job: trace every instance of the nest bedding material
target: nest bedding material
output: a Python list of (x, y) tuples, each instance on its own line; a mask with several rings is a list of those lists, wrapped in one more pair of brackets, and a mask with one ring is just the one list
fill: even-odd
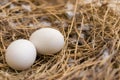
[[(107, 5), (113, 4), (112, 0), (104, 0), (100, 2), (100, 1), (95, 0), (90, 2), (83, 2), (88, 0), (53, 0), (1, 0), (0, 3), (0, 80), (119, 80), (120, 78), (120, 17), (118, 13), (117, 14), (119, 8), (116, 9)], [(43, 56), (45, 55), (38, 56), (36, 61), (32, 67), (24, 71), (17, 71), (12, 69), (6, 64), (4, 56), (7, 47), (12, 41), (23, 38), (28, 40), (31, 33), (38, 29), (42, 28), (43, 27), (49, 27), (57, 29), (61, 31), (65, 38), (65, 46), (60, 52), (55, 55), (51, 56)]]

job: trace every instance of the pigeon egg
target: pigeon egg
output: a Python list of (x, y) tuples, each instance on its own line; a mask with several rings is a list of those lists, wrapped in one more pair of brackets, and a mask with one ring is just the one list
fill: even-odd
[(30, 37), (30, 41), (34, 44), (38, 52), (38, 54), (48, 55), (52, 55), (60, 51), (64, 46), (64, 37), (61, 32), (55, 29), (51, 28), (42, 28), (38, 30), (35, 31), (35, 33), (34, 31)]
[(6, 50), (5, 58), (8, 65), (12, 68), (16, 70), (24, 70), (31, 67), (33, 63), (34, 63), (36, 59), (36, 53), (37, 55), (36, 50), (36, 49), (32, 42), (29, 41), (24, 39), (21, 39), (14, 41), (10, 44)]

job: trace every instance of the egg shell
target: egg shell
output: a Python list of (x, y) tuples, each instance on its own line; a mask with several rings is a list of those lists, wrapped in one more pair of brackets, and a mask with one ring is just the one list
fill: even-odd
[(12, 68), (18, 70), (24, 70), (31, 67), (34, 62), (35, 62), (36, 56), (37, 52), (36, 54), (36, 49), (34, 45), (30, 41), (23, 39), (18, 39), (20, 40), (13, 41), (8, 47), (6, 51), (5, 58), (8, 65)]
[(35, 46), (37, 48), (38, 54), (48, 55), (52, 55), (60, 51), (64, 46), (64, 36), (60, 33), (61, 32), (57, 30), (52, 28), (42, 28), (38, 30), (37, 30), (31, 34), (33, 35), (30, 36), (30, 40)]

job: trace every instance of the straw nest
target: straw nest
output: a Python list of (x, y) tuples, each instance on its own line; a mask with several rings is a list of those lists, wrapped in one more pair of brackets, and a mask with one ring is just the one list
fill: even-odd
[[(1, 0), (0, 3), (0, 80), (119, 80), (120, 78), (120, 19), (118, 10), (119, 8), (114, 9), (113, 7), (109, 7), (109, 0), (104, 0), (98, 3), (97, 4), (96, 0), (93, 2), (85, 2), (82, 0), (27, 0)], [(7, 47), (12, 41), (23, 38), (28, 39), (32, 32), (36, 30), (41, 28), (42, 27), (51, 27), (57, 29), (61, 31), (65, 38), (65, 43), (66, 43), (63, 49), (58, 53), (52, 56), (43, 56), (45, 55), (38, 56), (36, 61), (32, 67), (24, 71), (17, 71), (12, 69), (6, 64), (4, 56)]]

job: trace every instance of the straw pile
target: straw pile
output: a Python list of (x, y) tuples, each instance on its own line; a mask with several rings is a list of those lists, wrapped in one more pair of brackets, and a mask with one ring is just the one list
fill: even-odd
[[(96, 0), (93, 1), (89, 0), (34, 0), (0, 0), (0, 80), (119, 80), (120, 78), (120, 16), (119, 14), (120, 8), (116, 8), (113, 6), (119, 5), (113, 2), (117, 0), (104, 0), (100, 2)], [(36, 61), (33, 66), (29, 69), (24, 71), (17, 71), (12, 69), (6, 64), (4, 56), (7, 47), (12, 41), (23, 38), (28, 39), (32, 32), (36, 30), (41, 28), (42, 27), (51, 27), (57, 29), (61, 31), (65, 38), (65, 47), (58, 53), (52, 56), (43, 56), (45, 55), (38, 56)]]

